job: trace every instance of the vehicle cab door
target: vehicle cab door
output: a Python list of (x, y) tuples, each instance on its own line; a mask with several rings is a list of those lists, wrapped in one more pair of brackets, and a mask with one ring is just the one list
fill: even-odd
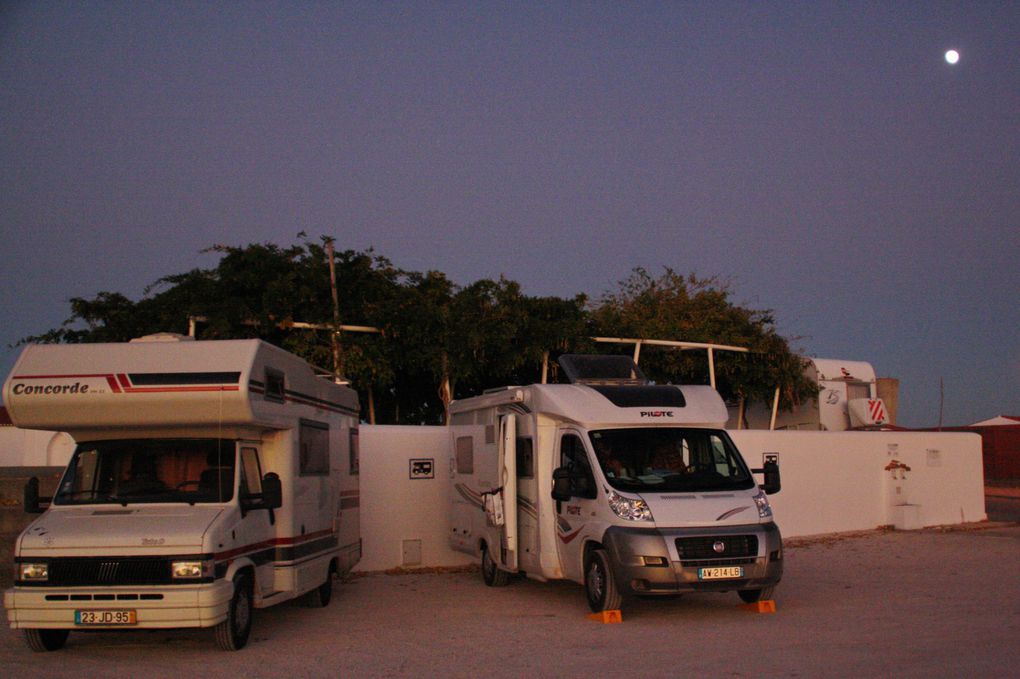
[(586, 538), (593, 530), (591, 523), (593, 517), (597, 516), (597, 486), (581, 433), (575, 430), (565, 430), (559, 433), (559, 468), (556, 472), (569, 474), (569, 499), (556, 500), (557, 546), (564, 577), (581, 582), (583, 570), (583, 546)]
[(237, 544), (255, 564), (257, 586), (262, 597), (267, 596), (274, 591), (274, 572), (275, 550), (273, 543), (275, 536), (275, 518), (274, 510), (261, 508), (246, 508), (253, 498), (261, 498), (263, 471), (260, 453), (260, 447), (258, 443), (244, 441), (238, 443), (239, 459), (239, 489), (238, 498), (241, 511), (241, 520), (234, 529)]

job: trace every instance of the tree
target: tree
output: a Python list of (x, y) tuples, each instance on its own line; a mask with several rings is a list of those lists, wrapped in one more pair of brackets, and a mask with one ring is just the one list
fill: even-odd
[[(783, 406), (788, 408), (806, 397), (816, 395), (816, 390), (804, 375), (802, 362), (775, 329), (772, 311), (751, 309), (732, 303), (728, 286), (717, 278), (699, 278), (692, 274), (684, 277), (667, 267), (657, 279), (642, 268), (635, 268), (628, 278), (620, 282), (618, 292), (604, 295), (590, 312), (594, 334), (632, 338), (659, 339), (732, 345), (750, 349), (750, 354), (723, 352), (716, 353), (717, 388), (724, 398), (740, 398), (771, 403), (775, 388), (780, 386)], [(708, 383), (708, 365), (703, 352), (650, 349), (641, 356), (642, 370), (656, 381)]]
[[(721, 393), (768, 401), (779, 383), (787, 404), (808, 393), (799, 362), (775, 330), (771, 313), (743, 308), (730, 302), (728, 290), (715, 279), (684, 278), (667, 269), (658, 279), (636, 268), (617, 291), (590, 305), (587, 298), (528, 297), (516, 281), (483, 279), (460, 288), (439, 271), (408, 272), (370, 251), (334, 251), (342, 323), (375, 326), (381, 334), (342, 333), (343, 372), (379, 422), (442, 423), (449, 399), (471, 395), (491, 387), (540, 381), (543, 361), (559, 353), (592, 351), (591, 334), (727, 343), (745, 346), (756, 352), (750, 357), (720, 355), (716, 365)], [(330, 332), (333, 325), (333, 305), (328, 272), (327, 238), (284, 247), (269, 243), (240, 246), (215, 245), (208, 250), (222, 255), (216, 266), (163, 277), (151, 285), (137, 303), (113, 291), (71, 300), (71, 316), (58, 328), (22, 341), (48, 342), (117, 342), (160, 331), (186, 332), (194, 318), (199, 339), (260, 338), (284, 348), (329, 371), (333, 361)], [(705, 359), (681, 352), (644, 352), (642, 366), (655, 380), (707, 381)], [(295, 323), (315, 324), (324, 329), (301, 329)]]

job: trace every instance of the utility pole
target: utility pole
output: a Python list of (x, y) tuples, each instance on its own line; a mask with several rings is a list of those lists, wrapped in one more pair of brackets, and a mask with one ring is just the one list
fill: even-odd
[(940, 389), (939, 415), (938, 426), (938, 430), (942, 432), (943, 423), (944, 401), (944, 380), (941, 376), (939, 385)]
[(332, 342), (333, 365), (334, 381), (340, 383), (342, 376), (342, 366), (340, 336), (341, 330), (341, 323), (339, 307), (333, 240), (329, 238), (326, 242), (326, 248), (328, 260), (333, 307), (333, 326), (331, 334)]

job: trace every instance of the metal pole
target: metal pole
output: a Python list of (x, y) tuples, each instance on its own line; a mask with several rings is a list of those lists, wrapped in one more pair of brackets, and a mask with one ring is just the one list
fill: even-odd
[(710, 384), (713, 389), (716, 389), (715, 365), (714, 360), (714, 352), (713, 347), (708, 347), (707, 351), (708, 353), (708, 359), (710, 375)]

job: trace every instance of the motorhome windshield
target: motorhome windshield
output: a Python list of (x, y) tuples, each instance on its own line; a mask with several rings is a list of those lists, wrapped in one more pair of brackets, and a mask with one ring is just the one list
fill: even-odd
[(233, 441), (217, 439), (135, 439), (79, 443), (53, 502), (58, 505), (117, 503), (123, 504), (180, 502), (195, 503), (215, 503), (228, 501), (233, 497), (235, 445)]
[(629, 428), (590, 431), (591, 442), (605, 477), (612, 486), (619, 490), (639, 492), (740, 490), (754, 488), (754, 479), (727, 435), (719, 430), (672, 428)]

